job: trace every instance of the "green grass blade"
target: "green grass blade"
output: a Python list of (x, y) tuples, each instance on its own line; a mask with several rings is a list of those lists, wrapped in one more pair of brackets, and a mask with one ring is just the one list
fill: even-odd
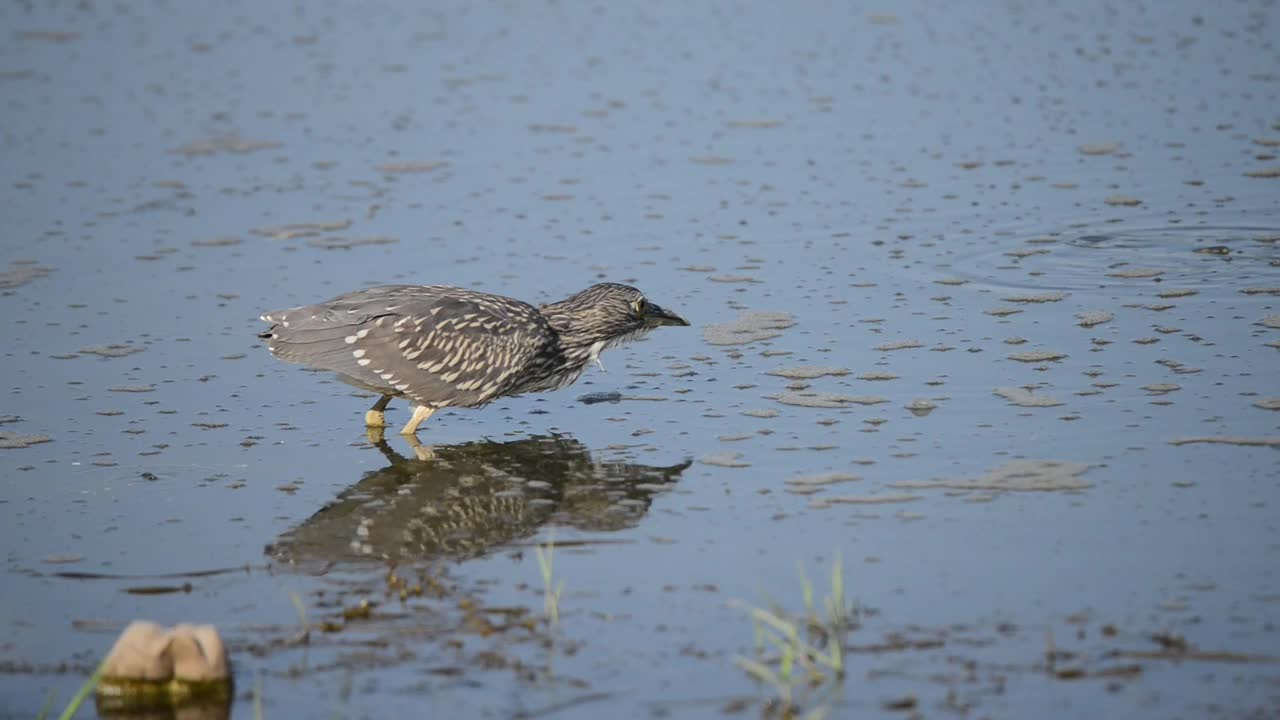
[(80, 688), (76, 694), (60, 716), (60, 720), (70, 720), (78, 711), (81, 705), (94, 690), (102, 676), (106, 664), (104, 659), (85, 683)]

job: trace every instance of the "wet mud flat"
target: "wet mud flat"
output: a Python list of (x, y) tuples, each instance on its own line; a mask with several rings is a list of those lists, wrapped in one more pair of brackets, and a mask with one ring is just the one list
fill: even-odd
[[(1267, 717), (1280, 703), (1277, 495), (1280, 491), (1280, 120), (1272, 5), (954, 7), (508, 7), (363, 5), (360, 10), (261, 4), (236, 9), (17, 5), (0, 10), (6, 236), (0, 257), (6, 399), (0, 410), (5, 604), (0, 605), (0, 717), (35, 717), (53, 692), (60, 709), (130, 620), (215, 622), (232, 651), (236, 715), (384, 717), (434, 711), (460, 717), (851, 717)], [(612, 351), (573, 388), (435, 416), (420, 433), (427, 457), (397, 437), (374, 443), (360, 423), (371, 399), (326, 376), (275, 363), (255, 339), (259, 313), (378, 283), (449, 283), (546, 303), (604, 279), (639, 285), (696, 326)]]

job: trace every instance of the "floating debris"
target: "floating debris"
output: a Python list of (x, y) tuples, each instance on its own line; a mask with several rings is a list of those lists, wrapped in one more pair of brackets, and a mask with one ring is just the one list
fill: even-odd
[(1015, 460), (997, 468), (986, 474), (972, 479), (939, 479), (927, 481), (905, 481), (889, 483), (893, 487), (912, 489), (937, 488), (968, 490), (1014, 491), (1050, 491), (1077, 490), (1091, 487), (1092, 483), (1078, 478), (1092, 466), (1088, 464), (1059, 461), (1033, 460)]
[(13, 289), (28, 284), (34, 280), (46, 277), (53, 272), (53, 268), (44, 267), (36, 264), (13, 261), (10, 269), (0, 272), (0, 290)]
[(48, 564), (59, 565), (80, 563), (85, 559), (83, 555), (73, 554), (51, 554), (42, 558), (41, 562)]
[(1053, 351), (1032, 351), (1028, 352), (1011, 354), (1008, 358), (1019, 362), (1030, 363), (1045, 362), (1062, 360), (1068, 356), (1064, 353)]
[(1259, 324), (1265, 327), (1276, 329), (1280, 329), (1280, 314), (1275, 314), (1264, 317)]
[(1180, 446), (1190, 444), (1223, 444), (1253, 447), (1280, 447), (1280, 437), (1275, 438), (1230, 436), (1199, 436), (1195, 437), (1180, 438), (1168, 441), (1169, 445)]
[(1199, 290), (1189, 289), (1168, 289), (1157, 293), (1157, 297), (1164, 299), (1170, 299), (1193, 296), (1198, 294)]
[(1017, 259), (1023, 259), (1034, 256), (1050, 254), (1050, 250), (1042, 248), (1024, 248), (1020, 249), (1009, 250), (1002, 253), (1005, 256)]
[(107, 388), (109, 392), (138, 393), (143, 393), (152, 392), (156, 389), (154, 385), (118, 385)]
[(742, 411), (741, 414), (745, 416), (766, 419), (772, 418), (777, 416), (780, 414), (778, 410), (771, 408), (765, 408), (763, 409), (750, 409)]
[(813, 379), (825, 376), (847, 376), (851, 371), (845, 368), (835, 367), (809, 366), (799, 366), (768, 371), (765, 374), (791, 379)]
[(1126, 279), (1145, 279), (1158, 277), (1167, 271), (1163, 269), (1147, 268), (1135, 268), (1127, 270), (1117, 270), (1107, 273), (1107, 277), (1112, 277)]
[(763, 396), (783, 404), (814, 408), (844, 408), (853, 405), (871, 405), (889, 402), (886, 398), (873, 396), (852, 396), (826, 392), (793, 391)]
[(25, 40), (31, 40), (42, 41), (57, 44), (65, 44), (73, 41), (81, 37), (81, 33), (76, 31), (39, 29), (33, 29), (29, 30), (22, 30), (15, 33), (18, 38)]
[(1280, 296), (1280, 287), (1248, 287), (1238, 291), (1244, 294), (1251, 295), (1265, 294), (1269, 295)]
[(1270, 398), (1264, 398), (1254, 402), (1253, 406), (1266, 410), (1280, 411), (1280, 397), (1272, 397)]
[(924, 417), (931, 413), (938, 405), (926, 399), (913, 399), (903, 407), (917, 417)]
[(1058, 302), (1068, 297), (1068, 293), (1062, 292), (1049, 292), (1037, 294), (1013, 296), (1002, 298), (1005, 302), (1010, 302), (1028, 304), (1036, 304)]
[(218, 136), (186, 143), (171, 151), (188, 157), (219, 154), (223, 152), (237, 154), (245, 154), (282, 147), (282, 143), (274, 141), (256, 140), (250, 140), (233, 134), (224, 136)]
[(824, 496), (811, 499), (808, 507), (815, 509), (825, 509), (837, 504), (848, 504), (869, 505), (903, 503), (912, 502), (920, 499), (924, 496), (916, 494), (904, 493), (888, 493), (881, 494), (854, 496)]
[(233, 236), (220, 236), (218, 237), (203, 239), (199, 239), (191, 241), (191, 245), (195, 247), (225, 247), (239, 245), (242, 241), (241, 237)]
[(1202, 368), (1188, 366), (1178, 361), (1166, 358), (1154, 361), (1155, 363), (1166, 367), (1178, 374), (1193, 374), (1202, 372)]
[(750, 463), (741, 459), (742, 453), (730, 452), (728, 453), (715, 453), (704, 456), (698, 460), (704, 464), (730, 468), (742, 468), (749, 467)]
[(998, 387), (993, 390), (994, 394), (1006, 399), (1010, 404), (1023, 407), (1054, 407), (1063, 405), (1063, 401), (1044, 395), (1036, 395), (1030, 390), (1018, 387)]
[(602, 392), (590, 393), (579, 396), (577, 400), (583, 404), (612, 403), (620, 402), (624, 396), (619, 392), (614, 391), (612, 392)]
[(361, 246), (397, 244), (400, 238), (389, 236), (351, 237), (341, 236), (312, 237), (306, 241), (307, 246), (323, 249), (350, 249)]
[(325, 233), (341, 231), (348, 228), (353, 224), (350, 220), (327, 222), (301, 223), (263, 227), (250, 230), (253, 234), (276, 240), (288, 240), (303, 237), (317, 236)]
[(730, 120), (725, 123), (726, 127), (737, 129), (764, 129), (780, 127), (784, 124), (784, 121), (775, 119), (761, 119), (757, 120)]
[(133, 345), (119, 344), (103, 344), (80, 348), (77, 352), (80, 353), (95, 355), (106, 358), (119, 358), (145, 351), (145, 347)]
[(983, 311), (984, 314), (999, 317), (1004, 317), (1023, 312), (1023, 309), (1019, 308), (1003, 306), (997, 306)]
[(792, 478), (784, 481), (784, 489), (792, 494), (805, 495), (811, 495), (823, 491), (829, 486), (842, 483), (861, 481), (861, 477), (853, 474), (841, 472), (832, 472), (815, 475)]
[(1244, 172), (1244, 176), (1252, 178), (1265, 179), (1271, 179), (1280, 178), (1280, 166), (1272, 166), (1274, 167), (1262, 168)]
[(390, 162), (379, 165), (376, 169), (380, 172), (386, 174), (410, 174), (429, 173), (449, 165), (447, 161), (400, 161), (398, 162)]
[(1120, 144), (1116, 142), (1104, 142), (1100, 143), (1089, 143), (1080, 145), (1077, 149), (1080, 154), (1088, 156), (1099, 156), (1108, 155), (1114, 153), (1120, 148)]
[(781, 335), (782, 331), (795, 325), (794, 315), (784, 312), (744, 312), (733, 322), (720, 325), (708, 325), (703, 327), (703, 337), (708, 344), (722, 346), (743, 345), (774, 338)]
[(864, 373), (858, 376), (858, 379), (864, 381), (889, 381), (898, 379), (900, 377), (892, 373), (884, 372), (873, 372)]
[(1120, 194), (1114, 194), (1107, 197), (1104, 201), (1107, 205), (1114, 206), (1132, 207), (1141, 205), (1142, 201), (1137, 198), (1128, 195)]
[(1158, 383), (1145, 385), (1140, 388), (1154, 395), (1163, 395), (1181, 389), (1180, 385), (1172, 383)]
[(880, 345), (873, 348), (874, 350), (884, 352), (906, 349), (913, 349), (923, 347), (923, 343), (915, 340), (907, 340), (903, 341), (893, 342)]
[(37, 444), (49, 442), (52, 440), (49, 436), (40, 434), (22, 434), (6, 431), (0, 431), (0, 449), (20, 449), (29, 447)]
[(1075, 316), (1080, 327), (1091, 328), (1109, 322), (1114, 319), (1114, 313), (1104, 310), (1098, 310), (1078, 313)]

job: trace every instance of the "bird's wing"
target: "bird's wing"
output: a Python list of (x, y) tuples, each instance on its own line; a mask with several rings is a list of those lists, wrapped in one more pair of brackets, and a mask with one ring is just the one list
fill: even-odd
[(534, 360), (554, 348), (559, 339), (538, 309), (519, 301), (457, 288), (438, 287), (392, 286), (359, 291), (338, 297), (326, 303), (267, 313), (262, 318), (274, 326), (264, 335), (273, 354), (282, 359), (343, 374), (363, 387), (395, 395), (401, 395), (433, 407), (482, 405), (516, 384)]

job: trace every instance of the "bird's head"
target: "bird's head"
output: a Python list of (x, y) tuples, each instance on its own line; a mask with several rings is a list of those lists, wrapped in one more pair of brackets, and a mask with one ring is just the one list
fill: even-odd
[(688, 326), (689, 322), (675, 313), (649, 301), (642, 292), (633, 287), (615, 283), (600, 283), (587, 288), (561, 301), (543, 306), (540, 310), (561, 336), (562, 342), (571, 346), (588, 347), (601, 342), (600, 348), (609, 347), (637, 338), (660, 326)]

